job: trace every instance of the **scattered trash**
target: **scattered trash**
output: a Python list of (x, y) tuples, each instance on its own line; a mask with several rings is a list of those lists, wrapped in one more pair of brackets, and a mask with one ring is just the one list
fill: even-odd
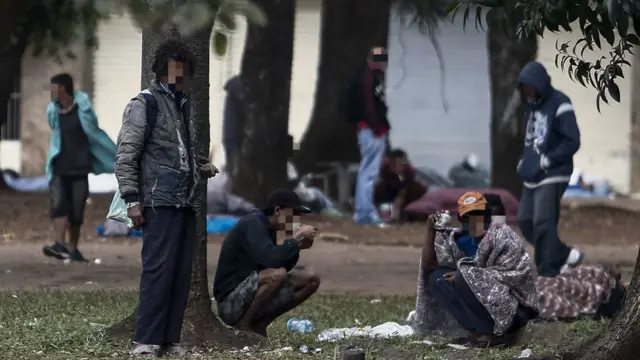
[(84, 284), (91, 285), (94, 283), (92, 281), (88, 281)]
[(70, 259), (64, 259), (64, 262), (63, 260), (64, 265), (68, 265), (72, 262), (71, 261)]
[(299, 348), (300, 352), (307, 354), (305, 353), (309, 353), (309, 348), (305, 345), (303, 345)]
[(305, 319), (301, 319), (293, 318), (287, 321), (287, 329), (294, 332), (305, 333), (309, 333), (313, 332), (314, 328), (313, 323), (309, 320)]
[(357, 325), (361, 325), (361, 321), (360, 323), (359, 319), (354, 319), (354, 321), (356, 324)]
[(416, 311), (414, 310), (410, 312), (407, 317), (406, 320), (407, 323), (413, 323), (415, 318)]
[(14, 297), (12, 298), (18, 298), (18, 296), (14, 294), (10, 296)]
[(34, 320), (28, 322), (27, 325), (30, 326), (37, 326), (39, 324), (39, 320), (36, 318), (32, 319)]
[(468, 348), (466, 347), (461, 345), (455, 344), (448, 344), (446, 345), (455, 349), (462, 350), (464, 350)]
[(523, 350), (519, 356), (517, 357), (520, 358), (528, 358), (532, 356), (533, 354), (531, 349), (527, 348), (528, 349)]
[(411, 343), (417, 344), (434, 345), (435, 345), (435, 342), (427, 340), (422, 340), (418, 341), (414, 341)]
[(383, 301), (380, 299), (374, 299), (370, 301), (371, 304), (375, 304), (380, 303)]
[(413, 329), (407, 325), (400, 325), (394, 322), (389, 322), (373, 327), (369, 326), (348, 328), (332, 328), (322, 331), (317, 337), (317, 341), (328, 341), (330, 342), (351, 337), (378, 337), (385, 338), (410, 336), (414, 334)]
[(7, 274), (9, 274), (13, 271), (11, 269), (7, 269), (3, 271)]
[(101, 260), (100, 258), (96, 258), (94, 261), (94, 263), (99, 265), (100, 263), (101, 265)]

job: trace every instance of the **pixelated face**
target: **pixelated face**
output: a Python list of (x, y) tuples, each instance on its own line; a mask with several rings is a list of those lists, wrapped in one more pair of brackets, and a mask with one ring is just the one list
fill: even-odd
[(536, 90), (532, 85), (526, 84), (522, 84), (521, 87), (523, 94), (524, 97), (527, 102), (531, 102), (535, 101), (537, 97)]
[(167, 80), (168, 84), (175, 85), (177, 90), (183, 90), (185, 72), (184, 67), (184, 63), (179, 61), (175, 61), (171, 60), (168, 64)]
[(56, 84), (50, 84), (50, 89), (51, 101), (58, 102), (59, 102), (60, 98), (65, 91), (63, 86)]
[(390, 159), (390, 165), (392, 169), (395, 173), (400, 174), (402, 173), (404, 169), (404, 165), (406, 164), (406, 159), (403, 157), (395, 157)]
[(468, 217), (468, 231), (471, 236), (479, 237), (485, 234), (485, 216), (480, 214), (470, 214)]
[(388, 53), (386, 49), (382, 47), (376, 47), (371, 50), (370, 60), (370, 64), (372, 68), (377, 69), (382, 71), (386, 71), (388, 63)]
[(286, 234), (290, 234), (294, 232), (300, 225), (300, 218), (298, 215), (294, 215), (293, 210), (288, 208), (280, 209), (282, 208), (277, 208), (276, 213), (278, 220), (279, 230), (284, 230)]

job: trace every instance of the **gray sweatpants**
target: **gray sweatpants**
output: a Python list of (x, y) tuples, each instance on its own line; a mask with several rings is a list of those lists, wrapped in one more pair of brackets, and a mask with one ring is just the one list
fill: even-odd
[(554, 183), (543, 185), (533, 189), (523, 187), (519, 208), (518, 218), (520, 229), (527, 241), (534, 246), (535, 254), (535, 262), (539, 275), (550, 277), (556, 276), (566, 261), (571, 249), (559, 239), (557, 228), (560, 214), (560, 206), (561, 198), (568, 184), (564, 183)]

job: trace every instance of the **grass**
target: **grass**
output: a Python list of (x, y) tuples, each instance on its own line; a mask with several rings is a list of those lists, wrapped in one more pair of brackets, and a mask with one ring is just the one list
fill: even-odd
[[(86, 359), (127, 359), (128, 344), (115, 344), (106, 340), (102, 332), (105, 327), (130, 314), (136, 304), (138, 294), (130, 292), (94, 292), (90, 293), (44, 293), (0, 294), (0, 359), (36, 359), (59, 360)], [(356, 320), (363, 325), (377, 325), (390, 320), (402, 324), (407, 314), (414, 306), (414, 297), (380, 297), (381, 302), (370, 302), (374, 297), (334, 296), (317, 296), (288, 315), (276, 321), (269, 329), (271, 342), (269, 346), (271, 350), (289, 346), (294, 350), (283, 352), (265, 352), (255, 353), (253, 358), (262, 360), (279, 359), (285, 360), (302, 359), (332, 359), (336, 344), (314, 342), (319, 330), (334, 327), (356, 327)], [(569, 346), (594, 335), (603, 327), (604, 322), (579, 321), (568, 324), (558, 323), (533, 324), (528, 327), (525, 339), (528, 344), (505, 350), (458, 350), (448, 347), (441, 341), (433, 346), (417, 343), (415, 338), (392, 339), (388, 340), (354, 339), (349, 341), (368, 350), (367, 359), (478, 360), (490, 360), (512, 359), (518, 356), (523, 349), (529, 348), (537, 355), (552, 352), (562, 346)], [(285, 325), (287, 319), (293, 317), (303, 317), (314, 321), (317, 330), (312, 334), (301, 334), (288, 332)], [(206, 349), (203, 359), (248, 359), (247, 355)], [(315, 354), (303, 354), (297, 349), (306, 344), (310, 349), (321, 348), (322, 352)]]

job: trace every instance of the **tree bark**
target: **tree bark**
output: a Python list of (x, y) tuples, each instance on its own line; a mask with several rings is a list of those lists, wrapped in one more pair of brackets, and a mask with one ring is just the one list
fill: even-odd
[(298, 170), (302, 173), (314, 171), (319, 162), (331, 162), (336, 161), (359, 162), (359, 152), (357, 148), (356, 129), (345, 120), (344, 98), (346, 89), (359, 67), (363, 66), (368, 52), (373, 46), (386, 46), (388, 39), (390, 11), (390, 0), (322, 0), (322, 13), (320, 55), (314, 105), (310, 123), (304, 135), (299, 149), (294, 158)]
[[(197, 219), (196, 223), (197, 245), (193, 264), (189, 298), (183, 324), (182, 335), (182, 342), (190, 344), (214, 344), (220, 347), (242, 348), (244, 346), (258, 343), (260, 339), (255, 335), (246, 333), (240, 333), (226, 327), (219, 321), (213, 312), (207, 270), (206, 194), (206, 184), (201, 194), (203, 206), (196, 211)], [(197, 151), (208, 153), (210, 148), (209, 97), (211, 26), (183, 40), (193, 53), (195, 60), (194, 74), (188, 84), (190, 95), (195, 107), (197, 126), (197, 132), (200, 136), (198, 143), (193, 145)], [(162, 42), (169, 38), (181, 37), (174, 26), (160, 35), (149, 28), (143, 31), (142, 56), (141, 89), (146, 89), (155, 76), (151, 70), (155, 49)], [(131, 315), (113, 326), (107, 331), (111, 336), (130, 339), (135, 330), (135, 312)], [(174, 7), (180, 6), (186, 0), (174, 0)]]
[(616, 314), (605, 331), (594, 339), (578, 346), (575, 352), (566, 355), (561, 358), (565, 360), (633, 360), (637, 359), (640, 352), (640, 342), (637, 341), (640, 337), (640, 249), (639, 249), (634, 272), (631, 283), (625, 296), (623, 306), (619, 313)]
[(537, 39), (533, 37), (519, 41), (516, 35), (516, 22), (508, 21), (504, 11), (495, 8), (488, 17), (488, 29), (487, 33), (491, 90), (491, 156), (492, 170), (491, 175), (492, 187), (505, 189), (520, 197), (522, 184), (520, 179), (516, 172), (516, 168), (521, 155), (523, 145), (525, 129), (524, 108), (520, 107), (515, 115), (514, 123), (509, 126), (502, 126), (502, 119), (509, 101), (517, 87), (519, 73), (525, 64), (536, 59), (537, 51)]
[(289, 110), (295, 17), (295, 0), (261, 0), (256, 2), (263, 8), (268, 21), (265, 27), (249, 24), (242, 62), (240, 78), (242, 83), (241, 100), (244, 105), (244, 117), (238, 120), (240, 136), (232, 179), (233, 192), (259, 206), (263, 204), (266, 195), (278, 188), (285, 186), (287, 181), (286, 163), (293, 150), (292, 138), (288, 133)]

